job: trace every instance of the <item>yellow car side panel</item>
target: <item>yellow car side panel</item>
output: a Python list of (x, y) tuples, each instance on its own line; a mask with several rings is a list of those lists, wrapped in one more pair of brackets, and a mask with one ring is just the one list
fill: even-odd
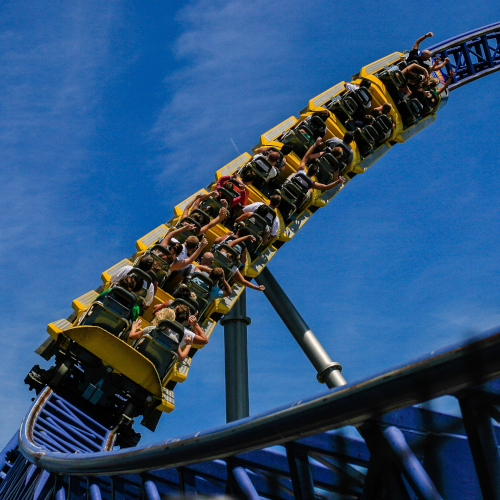
[(136, 242), (136, 247), (139, 252), (143, 252), (151, 246), (160, 238), (167, 233), (168, 229), (166, 225), (161, 225), (141, 238)]
[(216, 177), (215, 175), (216, 180), (223, 176), (230, 175), (233, 173), (246, 163), (251, 160), (252, 156), (248, 153), (244, 153), (230, 162), (220, 169), (216, 171)]
[(90, 326), (77, 326), (64, 331), (63, 334), (99, 358), (106, 364), (110, 366), (134, 382), (154, 396), (162, 399), (161, 383), (157, 372), (152, 362), (143, 356), (136, 350), (131, 347), (125, 342), (100, 327)]
[(174, 219), (180, 219), (185, 208), (189, 203), (193, 201), (195, 197), (199, 194), (206, 194), (209, 192), (205, 189), (201, 189), (174, 207)]
[(309, 101), (306, 110), (310, 112), (321, 110), (323, 105), (345, 90), (345, 82), (343, 81), (328, 89)]
[(399, 61), (403, 58), (403, 54), (399, 52), (395, 52), (366, 66), (362, 68), (359, 74), (359, 78), (364, 78), (368, 76), (373, 73), (377, 72), (387, 66), (393, 65), (395, 63)]
[(76, 313), (81, 312), (85, 310), (89, 307), (91, 303), (95, 301), (99, 294), (93, 290), (92, 290), (79, 297), (72, 302), (72, 307)]
[(260, 137), (260, 143), (253, 148), (252, 149), (253, 153), (257, 149), (262, 146), (268, 145), (270, 142), (274, 141), (286, 131), (295, 126), (297, 119), (293, 116), (292, 116), (277, 125), (265, 133)]

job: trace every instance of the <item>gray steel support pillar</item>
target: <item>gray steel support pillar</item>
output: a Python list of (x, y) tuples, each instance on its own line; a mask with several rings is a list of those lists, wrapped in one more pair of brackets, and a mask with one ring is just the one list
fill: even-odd
[(265, 286), (265, 294), (268, 299), (299, 345), (318, 372), (317, 377), (319, 382), (324, 383), (330, 388), (346, 385), (346, 381), (340, 372), (342, 368), (340, 364), (332, 360), (308, 326), (267, 267), (256, 277), (257, 284)]
[(486, 410), (485, 405), (477, 396), (471, 395), (467, 395), (459, 399), (460, 406), (462, 414), (464, 427), (466, 431), (474, 463), (482, 494), (484, 500), (500, 500), (500, 460), (497, 441), (490, 416)]
[(252, 321), (246, 315), (246, 290), (243, 291), (229, 312), (220, 322), (224, 327), (225, 369), (226, 404), (226, 421), (230, 422), (244, 418), (249, 416), (248, 364), (247, 353), (247, 326)]

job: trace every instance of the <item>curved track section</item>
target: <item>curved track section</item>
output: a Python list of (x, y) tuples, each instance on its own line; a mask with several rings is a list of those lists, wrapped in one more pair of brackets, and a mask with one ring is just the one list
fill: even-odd
[(500, 23), (494, 23), (483, 27), (446, 40), (428, 48), (432, 53), (434, 57), (440, 56), (443, 61), (447, 56), (451, 61), (447, 66), (448, 71), (455, 70), (454, 82), (449, 87), (450, 91), (460, 87), (475, 80), (493, 73), (500, 69)]
[[(219, 428), (132, 449), (87, 455), (49, 452), (33, 443), (30, 437), (30, 430), (34, 423), (33, 417), (29, 414), (20, 431), (20, 446), (23, 454), (37, 465), (52, 472), (88, 475), (101, 474), (138, 473), (162, 467), (177, 467), (226, 457), (265, 446), (276, 445), (324, 431), (349, 425), (357, 425), (371, 418), (414, 404), (469, 388), (500, 376), (500, 333), (496, 332), (459, 346), (416, 361), (409, 365), (382, 373), (375, 377), (300, 401), (258, 416), (243, 419)], [(470, 366), (477, 367), (471, 372)]]
[[(461, 483), (450, 497), (475, 498), (471, 492), (481, 491), (484, 498), (500, 498), (500, 461), (495, 436), (500, 434), (491, 422), (490, 416), (499, 418), (500, 390), (494, 385), (476, 386), (500, 376), (500, 333), (494, 332), (445, 352), (435, 353), (410, 365), (389, 371), (374, 378), (333, 390), (264, 414), (193, 435), (122, 451), (100, 452), (111, 447), (112, 438), (104, 428), (100, 436), (85, 434), (92, 425), (83, 414), (77, 433), (85, 437), (83, 446), (72, 441), (72, 420), (76, 412), (47, 392), (36, 401), (22, 425), (18, 445), (23, 455), (9, 458), (17, 444), (14, 438), (2, 455), (3, 471), (7, 471), (0, 488), (0, 499), (79, 498), (84, 487), (90, 498), (145, 498), (158, 500), (161, 493), (179, 492), (186, 493), (225, 491), (243, 498), (325, 498), (321, 492), (333, 492), (336, 498), (442, 498), (422, 465), (424, 459), (415, 455), (408, 445), (412, 434), (400, 431), (394, 424), (423, 433), (438, 427), (435, 421), (416, 423), (418, 410), (407, 411), (405, 418), (414, 418), (413, 426), (407, 426), (403, 418), (398, 419), (396, 410), (446, 394), (453, 394), (460, 399), (464, 430), (452, 429), (460, 436), (468, 436), (478, 480), (468, 489)], [(450, 57), (448, 68), (457, 70), (451, 90), (500, 69), (500, 22), (450, 39), (430, 48), (434, 56)], [(355, 424), (367, 442), (342, 440), (343, 451), (332, 454), (331, 435), (317, 433)], [(457, 473), (448, 471), (432, 478), (443, 492), (450, 483), (442, 478), (448, 473), (457, 484)], [(69, 421), (58, 415), (43, 419), (42, 414), (52, 405), (59, 411), (65, 406)], [(127, 476), (121, 479), (95, 479), (95, 475), (142, 473), (141, 477)], [(261, 447), (286, 444), (286, 455)], [(384, 430), (375, 437), (367, 429), (380, 425)], [(450, 459), (457, 460), (458, 452), (448, 450)], [(87, 477), (85, 487), (80, 481), (79, 474)], [(166, 471), (147, 472), (165, 466)], [(352, 466), (365, 467), (366, 473)], [(387, 464), (388, 454), (394, 465)]]

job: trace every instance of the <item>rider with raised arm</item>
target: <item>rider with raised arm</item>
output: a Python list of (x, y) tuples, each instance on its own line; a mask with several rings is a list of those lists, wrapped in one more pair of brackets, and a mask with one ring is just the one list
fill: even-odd
[[(186, 240), (184, 244), (182, 244), (182, 250), (176, 259), (176, 260), (170, 267), (170, 271), (181, 270), (185, 270), (201, 253), (208, 244), (208, 241), (204, 236), (200, 244), (198, 237), (193, 236), (189, 236)], [(160, 245), (168, 249), (171, 241), (174, 236), (186, 230), (194, 230), (196, 225), (188, 224), (172, 231), (166, 235), (160, 243)]]
[(434, 36), (432, 32), (427, 33), (416, 40), (411, 50), (408, 55), (407, 59), (408, 63), (415, 62), (419, 65), (427, 70), (429, 74), (440, 69), (450, 62), (447, 56), (443, 62), (441, 62), (439, 57), (432, 62), (431, 59), (432, 53), (428, 50), (423, 50), (419, 55), (419, 47), (422, 42), (426, 39)]
[(309, 158), (309, 157), (316, 148), (322, 144), (322, 141), (319, 137), (314, 144), (309, 149), (306, 153), (300, 164), (298, 171), (288, 179), (295, 178), (305, 187), (309, 189), (315, 189), (323, 191), (329, 190), (338, 185), (346, 182), (345, 178), (342, 176), (330, 183), (325, 185), (312, 180), (312, 177), (316, 175), (319, 171), (319, 167), (316, 165), (311, 165), (306, 174), (305, 167)]
[(207, 224), (203, 226), (203, 217), (197, 213), (191, 213), (195, 210), (199, 208), (200, 204), (211, 196), (218, 194), (215, 190), (211, 192), (197, 195), (188, 203), (184, 209), (181, 217), (181, 221), (187, 217), (191, 218), (200, 224), (201, 228), (198, 234), (199, 236), (205, 234), (210, 229), (216, 225), (223, 222), (226, 218), (228, 213), (228, 205), (227, 200), (223, 199), (220, 200), (223, 207), (220, 208), (218, 215)]

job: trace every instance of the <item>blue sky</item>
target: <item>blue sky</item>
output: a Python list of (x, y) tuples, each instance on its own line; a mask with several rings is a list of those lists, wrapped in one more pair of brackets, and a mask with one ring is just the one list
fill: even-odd
[[(3, 2), (0, 6), (0, 79), (1, 265), (3, 348), (0, 353), (2, 427), (0, 436), (5, 443), (19, 426), (32, 398), (22, 380), (33, 364), (44, 361), (32, 352), (45, 338), (46, 324), (71, 314), (71, 300), (100, 285), (100, 273), (134, 251), (136, 240), (171, 217), (173, 206), (210, 181), (216, 170), (256, 144), (260, 135), (304, 107), (309, 99), (389, 53), (410, 48), (417, 37), (432, 29), (433, 43), (499, 20), (499, 2), (484, 1), (479, 9), (451, 1), (390, 4), (277, 1), (194, 0), (177, 7), (174, 3), (88, 2)], [(349, 185), (328, 207), (317, 212), (295, 239), (281, 249), (269, 266), (334, 360), (341, 362), (347, 381), (357, 380), (500, 324), (498, 184), (499, 73), (455, 91), (433, 125), (410, 141), (397, 147)], [(262, 295), (249, 290), (248, 311), (254, 320), (249, 330), (251, 414), (322, 391), (309, 364)], [(208, 346), (195, 357), (188, 381), (176, 387), (176, 411), (164, 417), (155, 436), (145, 431), (145, 443), (221, 424), (225, 419), (222, 328), (218, 326)]]

